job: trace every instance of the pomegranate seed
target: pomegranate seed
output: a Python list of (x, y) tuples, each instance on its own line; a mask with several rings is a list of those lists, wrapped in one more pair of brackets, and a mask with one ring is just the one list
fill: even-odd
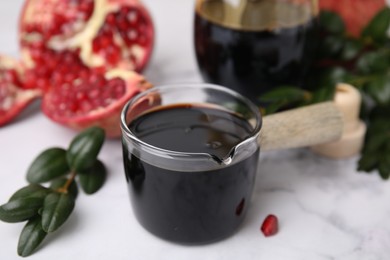
[[(138, 32), (135, 30), (133, 29), (128, 32), (128, 37), (130, 40), (134, 40), (138, 38)], [(141, 35), (140, 37), (142, 37)]]
[(79, 4), (79, 10), (84, 12), (87, 13), (92, 12), (93, 6), (93, 4), (84, 2), (84, 3)]
[(117, 24), (119, 28), (120, 29), (124, 31), (128, 29), (130, 26), (130, 25), (126, 18), (120, 18), (122, 19), (118, 20), (118, 24)]
[(99, 92), (97, 89), (95, 89), (91, 90), (88, 94), (90, 99), (97, 99), (100, 93)]
[(48, 84), (46, 79), (44, 78), (41, 78), (37, 79), (36, 83), (36, 87), (40, 88), (41, 89), (45, 89)]
[(99, 34), (100, 35), (107, 35), (112, 36), (112, 27), (110, 25), (106, 24), (100, 29)]
[(86, 101), (87, 99), (87, 95), (86, 94), (82, 92), (78, 92), (76, 95), (76, 98), (80, 101)]
[(145, 36), (144, 35), (140, 35), (140, 37), (138, 39), (138, 43), (143, 46), (145, 46), (147, 44), (147, 40)]
[(120, 60), (121, 56), (120, 52), (118, 51), (111, 51), (113, 52), (108, 52), (106, 57), (108, 62), (112, 64), (115, 64)]
[(124, 17), (128, 15), (127, 14), (131, 11), (131, 8), (127, 6), (124, 6), (121, 10), (120, 12), (122, 16), (123, 14)]
[(112, 26), (114, 26), (116, 22), (116, 19), (115, 14), (111, 13), (107, 16), (106, 21), (108, 22), (106, 23)]
[(136, 11), (132, 10), (132, 11), (128, 13), (127, 18), (130, 22), (132, 24), (134, 24), (138, 22), (138, 16)]
[(95, 38), (92, 43), (92, 49), (94, 53), (96, 53), (101, 49), (99, 40), (97, 39), (99, 38)]
[(261, 229), (261, 230), (265, 237), (271, 236), (277, 233), (278, 231), (278, 220), (276, 216), (271, 214), (266, 217), (262, 224)]
[(100, 40), (100, 46), (103, 50), (104, 49), (110, 46), (111, 44), (112, 46), (112, 38), (109, 36), (103, 36), (105, 37), (101, 37)]
[(15, 84), (19, 83), (19, 81), (18, 76), (16, 71), (12, 69), (12, 70), (7, 71), (3, 74), (6, 74), (4, 75), (5, 81), (7, 81)]

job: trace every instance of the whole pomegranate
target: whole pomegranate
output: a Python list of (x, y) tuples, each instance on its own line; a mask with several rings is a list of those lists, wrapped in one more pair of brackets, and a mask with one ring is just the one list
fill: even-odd
[(154, 27), (149, 13), (139, 0), (27, 0), (22, 10), (19, 27), (23, 69), (18, 85), (18, 89), (33, 90), (39, 90), (42, 95), (42, 110), (52, 120), (75, 129), (81, 129), (94, 125), (105, 128), (107, 135), (115, 137), (120, 135), (119, 115), (122, 107), (126, 101), (136, 94), (150, 86), (143, 76), (137, 74), (144, 69), (150, 58), (154, 41)]
[(375, 15), (378, 11), (386, 5), (386, 0), (320, 0), (319, 3), (321, 9), (333, 11), (338, 13), (343, 19), (346, 24), (346, 28), (350, 35), (355, 37), (359, 36), (362, 30)]

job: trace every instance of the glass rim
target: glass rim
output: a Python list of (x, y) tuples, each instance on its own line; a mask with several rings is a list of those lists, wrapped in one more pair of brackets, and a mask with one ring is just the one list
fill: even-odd
[[(256, 141), (262, 127), (262, 116), (257, 106), (247, 98), (237, 92), (225, 87), (218, 85), (206, 83), (185, 83), (183, 84), (178, 83), (174, 84), (168, 84), (155, 86), (147, 90), (141, 92), (133, 97), (126, 103), (122, 109), (120, 119), (121, 123), (122, 139), (124, 135), (137, 144), (153, 152), (164, 156), (175, 157), (191, 157), (211, 159), (229, 164), (231, 159), (230, 155), (235, 153), (236, 149), (244, 145), (253, 141)], [(200, 90), (201, 89), (209, 89), (226, 93), (238, 99), (248, 106), (253, 113), (256, 121), (254, 128), (249, 136), (233, 147), (226, 158), (217, 158), (207, 153), (180, 152), (161, 148), (150, 144), (140, 139), (129, 129), (126, 118), (129, 108), (142, 98), (154, 92), (165, 91), (171, 89), (177, 89), (175, 88), (184, 89), (188, 89), (188, 88)]]

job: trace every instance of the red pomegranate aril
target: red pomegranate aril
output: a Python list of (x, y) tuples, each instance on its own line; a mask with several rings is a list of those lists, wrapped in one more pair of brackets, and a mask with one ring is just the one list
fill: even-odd
[(107, 51), (105, 56), (108, 62), (109, 62), (113, 64), (117, 63), (120, 59), (121, 55), (121, 50), (116, 48), (112, 46), (108, 47), (106, 51)]
[(110, 37), (111, 35), (112, 37), (112, 32), (114, 28), (115, 27), (113, 27), (108, 24), (104, 24), (98, 33), (98, 36), (102, 36), (106, 35)]
[(81, 104), (81, 108), (80, 108), (82, 112), (83, 113), (87, 113), (87, 112), (92, 110), (93, 108), (90, 103), (86, 102), (82, 102)]
[[(56, 29), (57, 31), (61, 31), (60, 28), (64, 27), (65, 24), (67, 20), (67, 18), (60, 14), (56, 14), (58, 15), (54, 16), (54, 20), (53, 18), (55, 24), (60, 24), (60, 26), (56, 28), (52, 28), (53, 30)], [(52, 33), (54, 33), (53, 31)]]
[(36, 87), (40, 89), (44, 89), (47, 85), (48, 83), (46, 79), (42, 78), (38, 78), (37, 80), (36, 78)]
[(72, 102), (70, 105), (69, 110), (74, 113), (76, 113), (78, 111), (78, 107), (77, 103)]
[(136, 11), (135, 10), (131, 10), (127, 15), (127, 19), (129, 20), (132, 25), (137, 23), (138, 21), (138, 17), (140, 16), (138, 16)]
[(63, 78), (63, 82), (66, 83), (73, 83), (74, 79), (75, 79), (75, 75), (71, 74), (73, 73), (67, 73), (69, 74), (65, 74)]
[(87, 96), (86, 94), (82, 92), (78, 92), (76, 95), (76, 99), (79, 101), (85, 101), (87, 100)]
[(147, 40), (145, 36), (141, 35), (140, 37), (139, 35), (138, 41), (140, 45), (144, 45), (147, 44)]
[(107, 24), (111, 26), (114, 26), (116, 23), (116, 19), (115, 14), (111, 13), (107, 16), (106, 20)]
[(262, 224), (261, 229), (261, 230), (265, 237), (271, 236), (277, 233), (278, 231), (278, 218), (274, 215), (271, 214), (266, 217)]
[[(129, 31), (127, 36), (129, 40), (133, 41), (137, 39), (138, 37), (138, 32), (135, 30), (131, 30)], [(143, 36), (139, 36), (140, 38)]]
[(132, 8), (129, 6), (123, 6), (125, 7), (121, 8), (120, 14), (124, 15), (122, 16), (127, 16), (127, 14), (134, 8)]
[(51, 72), (47, 67), (42, 67), (44, 66), (40, 67), (34, 70), (34, 74), (35, 74), (37, 78), (43, 77), (46, 78), (50, 76)]
[(113, 54), (108, 54), (107, 57), (107, 61), (111, 63), (112, 64), (117, 63), (120, 59), (120, 54), (118, 53), (111, 53)]
[(92, 50), (94, 53), (98, 53), (101, 48), (100, 43), (101, 42), (97, 39), (93, 39), (95, 40), (92, 42)]
[(124, 31), (126, 31), (130, 26), (130, 25), (127, 20), (126, 17), (124, 17), (120, 16), (120, 18), (117, 22), (117, 26), (120, 27), (118, 28)]
[(56, 58), (58, 58), (63, 62), (70, 64), (73, 64), (78, 61), (78, 58), (76, 58), (74, 53), (73, 53), (68, 52), (64, 53), (62, 58), (59, 58), (62, 56), (58, 55), (57, 56)]
[(100, 48), (104, 48), (102, 49), (109, 48), (111, 46), (112, 42), (112, 33), (111, 35), (107, 34), (105, 35), (104, 36), (100, 38)]
[(93, 7), (93, 1), (88, 2), (90, 3), (85, 3), (85, 2), (80, 4), (79, 7), (80, 11), (81, 11), (90, 15), (91, 13), (92, 15)]
[(12, 70), (5, 71), (4, 76), (4, 81), (9, 82), (11, 82), (17, 85), (20, 85), (19, 75), (18, 77), (16, 70), (14, 69), (10, 69)]

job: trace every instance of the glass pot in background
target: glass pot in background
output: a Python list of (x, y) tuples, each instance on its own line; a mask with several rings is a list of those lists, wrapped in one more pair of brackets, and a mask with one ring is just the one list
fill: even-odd
[(318, 19), (318, 0), (197, 0), (195, 16), (195, 47), (197, 60), (200, 71), (205, 81), (228, 87), (248, 97), (254, 101), (261, 95), (275, 87), (285, 85), (302, 86), (307, 72), (315, 54), (317, 45)]

